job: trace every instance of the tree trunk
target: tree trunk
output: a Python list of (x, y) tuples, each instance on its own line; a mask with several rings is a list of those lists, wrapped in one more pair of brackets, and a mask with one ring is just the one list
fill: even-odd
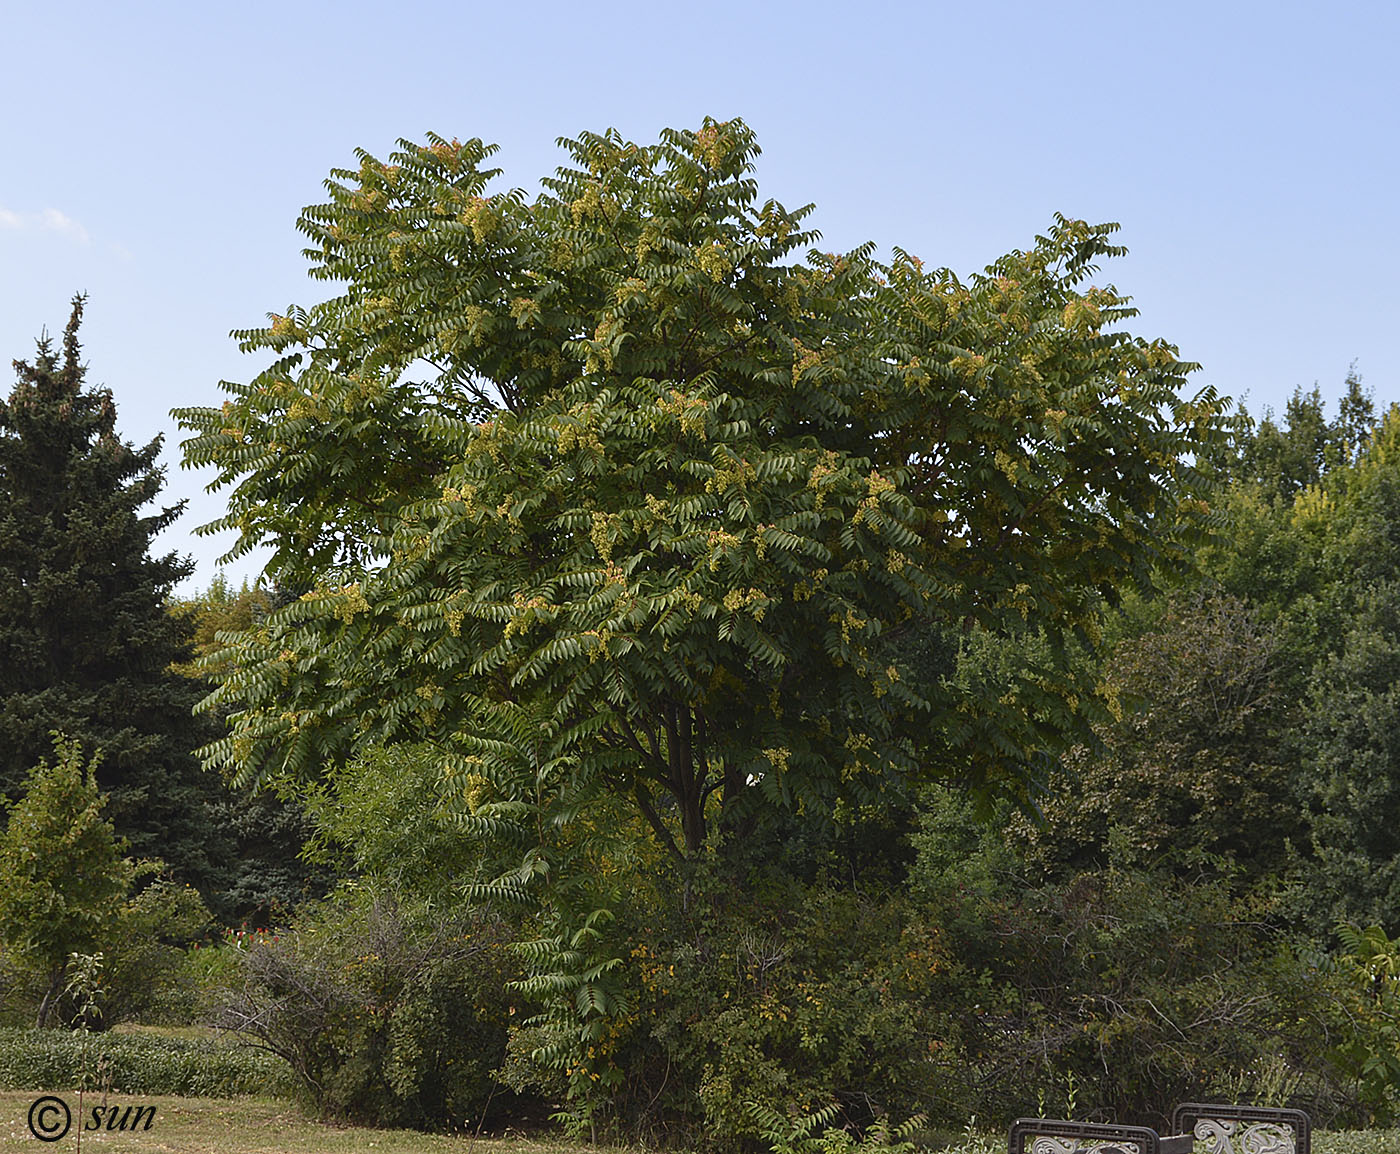
[(41, 1029), (46, 1026), (49, 1013), (57, 1002), (64, 973), (66, 968), (66, 964), (61, 964), (52, 971), (49, 985), (38, 1008), (36, 1026)]
[(703, 741), (697, 750), (695, 718), (690, 707), (682, 705), (670, 705), (664, 710), (671, 791), (680, 811), (685, 857), (694, 858), (703, 847), (706, 833), (703, 809), (705, 798), (704, 786), (708, 768), (704, 763)]

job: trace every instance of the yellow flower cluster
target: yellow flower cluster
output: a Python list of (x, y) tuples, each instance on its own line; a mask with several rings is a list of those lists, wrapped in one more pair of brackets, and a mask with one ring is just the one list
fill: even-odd
[(707, 402), (702, 397), (688, 396), (673, 391), (657, 401), (656, 406), (660, 412), (679, 421), (682, 433), (703, 440), (707, 437), (707, 418), (709, 411)]
[(763, 592), (755, 588), (743, 590), (733, 589), (725, 594), (722, 603), (724, 609), (732, 614), (747, 609), (756, 621), (762, 622), (767, 607), (771, 599)]
[(713, 475), (706, 481), (706, 492), (721, 494), (731, 487), (745, 488), (748, 482), (756, 478), (756, 469), (744, 458), (716, 466)]
[(319, 588), (302, 595), (301, 600), (309, 602), (320, 601), (328, 603), (332, 608), (333, 615), (346, 624), (350, 624), (357, 613), (370, 611), (370, 606), (364, 596), (359, 583), (357, 582), (329, 589)]

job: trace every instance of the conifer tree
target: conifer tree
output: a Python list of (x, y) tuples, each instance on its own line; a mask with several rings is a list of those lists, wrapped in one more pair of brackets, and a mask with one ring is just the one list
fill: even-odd
[(138, 449), (118, 436), (112, 393), (86, 387), (78, 336), (85, 298), (76, 297), (59, 353), (45, 334), (32, 362), (14, 361), (18, 379), (7, 401), (0, 401), (0, 790), (16, 798), (30, 769), (52, 749), (55, 731), (103, 753), (100, 787), (111, 794), (111, 816), (138, 856), (161, 857), (189, 882), (209, 882), (212, 846), (206, 806), (218, 781), (204, 774), (190, 754), (202, 739), (190, 709), (201, 688), (170, 670), (172, 662), (189, 660), (188, 624), (167, 612), (166, 601), (174, 585), (191, 572), (192, 562), (174, 555), (150, 556), (153, 538), (179, 515), (181, 504), (141, 515), (161, 490), (163, 471), (156, 463), (161, 437)]

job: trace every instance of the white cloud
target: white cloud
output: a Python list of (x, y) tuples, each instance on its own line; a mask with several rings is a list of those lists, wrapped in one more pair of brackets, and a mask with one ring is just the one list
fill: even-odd
[(39, 215), (42, 229), (59, 232), (85, 243), (90, 239), (86, 230), (80, 223), (54, 208), (46, 208)]
[(81, 243), (87, 243), (90, 238), (88, 232), (81, 223), (54, 208), (46, 208), (36, 213), (19, 213), (0, 206), (0, 228), (19, 230), (38, 229), (44, 231), (59, 233)]

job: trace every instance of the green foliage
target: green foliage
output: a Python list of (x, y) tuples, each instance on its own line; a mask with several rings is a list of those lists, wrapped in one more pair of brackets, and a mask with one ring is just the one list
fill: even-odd
[(925, 1124), (927, 1118), (916, 1116), (896, 1127), (891, 1127), (887, 1119), (877, 1119), (858, 1139), (847, 1130), (829, 1125), (840, 1114), (837, 1107), (829, 1107), (795, 1120), (763, 1107), (755, 1105), (750, 1109), (760, 1137), (768, 1146), (772, 1154), (877, 1154), (880, 1150), (893, 1154), (912, 1154), (917, 1147), (909, 1138)]
[(514, 975), (499, 923), (430, 906), (408, 909), (365, 893), (306, 908), (288, 932), (260, 936), (241, 953), (240, 977), (217, 1010), (216, 1022), (286, 1062), (303, 1091), (323, 1114), (371, 1123), (436, 1129), (459, 1128), (480, 1120), (497, 1089), (491, 1074), (503, 1060), (509, 1011), (504, 986)]
[(104, 1077), (112, 1092), (135, 1095), (179, 1095), (199, 1097), (282, 1094), (291, 1089), (284, 1065), (269, 1055), (250, 1048), (217, 1042), (175, 1039), (144, 1033), (109, 1032), (89, 1041), (64, 1031), (0, 1028), (0, 1087), (9, 1090), (76, 1090), (94, 1053), (103, 1064)]
[(1165, 1123), (1164, 1104), (1228, 1094), (1258, 1099), (1273, 1085), (1311, 1101), (1321, 1117), (1350, 1107), (1348, 1082), (1326, 1053), (1342, 1022), (1334, 982), (1311, 949), (1286, 933), (1284, 894), (1240, 890), (1223, 862), (1204, 861), (1199, 872), (1116, 868), (1073, 872), (1050, 881), (1027, 865), (1017, 842), (982, 831), (963, 854), (940, 847), (944, 831), (957, 828), (957, 806), (946, 804), (918, 841), (921, 856), (910, 878), (928, 922), (946, 928), (945, 948), (958, 962), (941, 994), (968, 1062), (948, 1072), (943, 1091), (967, 1112), (1002, 1123), (1019, 1114), (1084, 1117), (1093, 1113)]
[(59, 741), (55, 763), (42, 762), (31, 774), (28, 791), (12, 809), (0, 846), (0, 932), (14, 962), (35, 981), (40, 1026), (53, 1017), (101, 1030), (126, 1020), (192, 1011), (192, 992), (182, 990), (185, 947), (205, 934), (210, 918), (198, 891), (159, 874), (160, 863), (132, 863), (103, 813), (107, 798), (96, 786), (97, 757), (84, 769), (79, 743)]
[[(206, 897), (215, 915), (225, 925), (248, 924), (269, 925), (284, 921), (301, 901), (323, 897), (333, 882), (327, 871), (301, 858), (303, 847), (314, 831), (297, 798), (267, 790), (232, 787), (219, 791), (207, 811), (227, 852), (220, 853), (221, 867), (207, 878)], [(245, 583), (236, 591), (220, 573), (205, 591), (173, 602), (169, 611), (191, 630), (194, 657), (209, 662), (233, 635), (255, 628), (277, 604), (280, 592)], [(208, 689), (212, 687), (193, 660), (171, 667)]]
[[(273, 608), (273, 595), (260, 585), (250, 586), (246, 579), (236, 592), (231, 586), (226, 576), (219, 572), (212, 580), (207, 590), (194, 596), (176, 599), (170, 605), (170, 613), (177, 618), (188, 621), (191, 626), (191, 645), (195, 659), (210, 658), (226, 646), (226, 640), (221, 640), (222, 635), (247, 631), (262, 621)], [(175, 665), (176, 670), (189, 676), (200, 676), (200, 669), (192, 662)]]
[(103, 1025), (105, 1017), (106, 990), (103, 982), (104, 956), (100, 951), (94, 954), (70, 954), (66, 983), (62, 991), (64, 997), (70, 999), (73, 1007), (74, 1032), (86, 1034)]
[(298, 798), (233, 786), (222, 800), (211, 807), (211, 815), (236, 849), (236, 859), (217, 876), (217, 887), (210, 896), (209, 906), (223, 925), (252, 924), (260, 926), (283, 925), (302, 902), (323, 898), (335, 882), (332, 871), (323, 864), (302, 857), (302, 850), (316, 831)]
[(96, 787), (97, 757), (84, 768), (80, 742), (58, 740), (54, 762), (42, 761), (30, 772), (22, 799), (11, 808), (0, 846), (0, 933), (17, 960), (42, 974), (47, 986), (38, 1009), (38, 1026), (46, 1025), (72, 953), (92, 953), (116, 922), (124, 898), (137, 874), (134, 864), (124, 856), (125, 847), (102, 812), (107, 799)]
[[(241, 554), (263, 540), (275, 549), (272, 576), (300, 594), (202, 665), (221, 682), (206, 707), (227, 712), (231, 733), (204, 753), (243, 782), (305, 783), (365, 745), (423, 741), (437, 748), (445, 805), (476, 840), (517, 850), (495, 893), (542, 904), (524, 991), (543, 1000), (549, 1060), (569, 1074), (576, 1105), (614, 1075), (585, 1059), (608, 1018), (625, 1012), (605, 927), (616, 909), (581, 867), (617, 856), (618, 802), (631, 807), (673, 858), (698, 861), (716, 840), (745, 841), (798, 812), (812, 819), (882, 801), (914, 777), (949, 777), (1026, 802), (1045, 786), (1052, 758), (1093, 712), (1095, 680), (1069, 648), (1093, 640), (1104, 599), (1184, 569), (1209, 525), (1209, 472), (1192, 464), (1224, 439), (1223, 404), (1210, 392), (1182, 399), (1189, 363), (1122, 328), (1136, 314), (1116, 291), (1086, 285), (1099, 259), (1119, 255), (1111, 227), (1066, 220), (965, 283), (902, 252), (881, 266), (868, 246), (843, 256), (808, 252), (807, 212), (757, 198), (754, 134), (740, 122), (709, 122), (640, 147), (611, 133), (562, 142), (570, 159), (538, 196), (487, 194), (489, 146), (434, 138), (332, 174), (329, 203), (303, 211), (313, 276), (342, 284), (340, 296), (239, 336), (274, 362), (219, 408), (180, 409), (187, 462), (217, 468)], [(948, 678), (950, 651), (1015, 636), (1037, 641), (998, 678)]]
[(698, 871), (683, 882), (663, 868), (618, 911), (618, 929), (629, 963), (623, 977), (623, 1012), (612, 1017), (588, 1050), (590, 1060), (616, 1072), (610, 1091), (600, 1097), (590, 1120), (614, 1133), (732, 1150), (762, 1138), (754, 1110), (793, 1118), (834, 1102), (840, 1109), (840, 1125), (864, 1132), (883, 1112), (900, 1116), (936, 1100), (940, 1116), (951, 1109), (939, 1090), (940, 1075), (957, 1059), (938, 1000), (939, 976), (950, 964), (940, 931), (921, 924), (906, 903), (895, 898), (846, 892), (826, 880), (807, 885), (771, 869), (755, 871), (746, 884)]
[(124, 903), (109, 933), (104, 938), (104, 993), (106, 1022), (110, 1025), (125, 1021), (180, 1024), (192, 1020), (196, 1007), (196, 990), (187, 972), (186, 955), (191, 946), (207, 937), (212, 917), (198, 892), (165, 876), (153, 879)]
[[(1399, 1071), (1387, 938), (1347, 929), (1335, 963), (1297, 932), (1331, 933), (1338, 916), (1383, 922), (1400, 894), (1393, 815), (1400, 540), (1400, 410), (1380, 417), (1353, 373), (1333, 420), (1316, 389), (1252, 426), (1209, 393), (1183, 400), (1189, 366), (1169, 346), (1130, 335), (1127, 297), (1088, 285), (1097, 260), (1117, 255), (1111, 228), (1067, 220), (967, 281), (906, 255), (808, 253), (807, 212), (760, 200), (752, 172), (758, 145), (741, 122), (709, 122), (645, 146), (585, 133), (540, 196), (491, 192), (490, 147), (435, 138), (331, 174), (328, 202), (302, 213), (313, 272), (340, 295), (239, 335), (271, 363), (219, 408), (181, 409), (187, 462), (217, 468), (240, 552), (270, 543), (277, 593), (217, 589), (194, 611), (211, 710), (230, 731), (203, 752), (230, 775), (299, 797), (316, 829), (313, 852), (370, 891), (410, 892), (448, 912), (462, 898), (512, 911), (513, 931), (471, 925), (449, 946), (421, 915), (338, 902), (304, 917), (294, 934), (247, 951), (240, 1010), (328, 1111), (443, 1126), (481, 1115), (496, 1078), (553, 1098), (576, 1131), (832, 1154), (895, 1140), (880, 1118), (1097, 1112), (1155, 1122), (1173, 1099), (1306, 1099), (1321, 1117), (1386, 1117)], [(1195, 598), (1155, 595), (1200, 560), (1211, 580)], [(507, 986), (529, 1016), (506, 1013)]]
[(1316, 385), (1308, 394), (1298, 387), (1286, 406), (1281, 426), (1270, 411), (1266, 409), (1261, 421), (1240, 440), (1235, 477), (1257, 485), (1267, 495), (1289, 500), (1296, 494), (1322, 480), (1329, 470), (1352, 463), (1368, 441), (1376, 422), (1374, 404), (1353, 367), (1347, 375), (1336, 418), (1330, 422), (1325, 418), (1323, 398)]
[(1400, 1130), (1387, 1130), (1370, 1129), (1353, 1131), (1314, 1131), (1312, 1137), (1312, 1149), (1318, 1154), (1400, 1154)]
[(469, 738), (466, 758), (456, 766), (468, 793), (469, 815), (459, 818), (459, 827), (488, 845), (504, 849), (513, 865), (495, 880), (466, 887), (473, 900), (503, 902), (534, 913), (533, 934), (514, 944), (527, 972), (513, 987), (541, 1010), (523, 1024), (522, 1035), (531, 1039), (528, 1067), (516, 1080), (519, 1085), (545, 1086), (562, 1079), (569, 1106), (558, 1116), (575, 1133), (594, 1133), (595, 1114), (623, 1079), (601, 1043), (628, 1008), (622, 982), (623, 948), (607, 931), (628, 888), (626, 874), (647, 857), (640, 825), (597, 785), (601, 765), (580, 759), (574, 749), (589, 727), (560, 727), (545, 707), (502, 707), (493, 711), (491, 736)]
[(1400, 412), (1393, 407), (1373, 425), (1352, 456), (1338, 461), (1320, 475), (1316, 483), (1282, 499), (1257, 483), (1236, 483), (1228, 492), (1224, 509), (1233, 531), (1205, 553), (1205, 568), (1228, 592), (1249, 599), (1266, 622), (1279, 622), (1284, 663), (1296, 670), (1288, 688), (1301, 692), (1306, 676), (1316, 663), (1337, 650), (1354, 613), (1376, 583), (1393, 580), (1400, 569), (1400, 542), (1394, 530), (1400, 502), (1394, 467), (1400, 447)]
[(1218, 594), (1171, 606), (1152, 630), (1119, 643), (1101, 674), (1113, 700), (1113, 715), (1095, 727), (1096, 745), (1076, 748), (1066, 760), (1065, 786), (1044, 804), (1044, 824), (1022, 830), (1049, 864), (1064, 866), (1148, 865), (1169, 859), (1194, 872), (1205, 858), (1223, 858), (1238, 867), (1245, 882), (1280, 874), (1290, 867), (1290, 841), (1302, 842), (1287, 736), (1292, 713), (1274, 684), (1278, 673), (1277, 630), (1260, 624), (1250, 606), (1239, 598)]
[(1393, 817), (1400, 800), (1395, 754), (1400, 737), (1400, 580), (1374, 585), (1347, 630), (1340, 651), (1319, 663), (1311, 679), (1304, 733), (1307, 800), (1313, 809), (1313, 860), (1310, 867), (1307, 908), (1311, 923), (1322, 933), (1339, 919), (1392, 920), (1400, 897), (1400, 834)]
[(1361, 1097), (1379, 1119), (1393, 1121), (1400, 1106), (1400, 964), (1400, 941), (1391, 940), (1381, 927), (1374, 925), (1364, 929), (1345, 922), (1336, 927), (1343, 948), (1334, 963), (1347, 984), (1348, 1027), (1334, 1051), (1334, 1058), (1357, 1079)]
[(961, 1134), (957, 1139), (930, 1147), (940, 1154), (1001, 1154), (1006, 1142), (1004, 1134), (991, 1134), (980, 1132), (977, 1128), (978, 1119), (974, 1117), (969, 1119)]
[[(560, 732), (575, 728), (583, 771), (634, 800), (661, 840), (692, 855), (706, 838), (710, 795), (724, 821), (773, 804), (828, 806), (838, 795), (874, 799), (892, 772), (960, 773), (993, 789), (1024, 793), (1044, 776), (1021, 752), (1070, 729), (1091, 691), (1057, 661), (988, 701), (969, 703), (943, 683), (905, 677), (896, 635), (941, 626), (1044, 629), (1052, 656), (1075, 630), (1094, 626), (1102, 592), (1182, 566), (1204, 523), (1205, 479), (1187, 460), (1221, 434), (1217, 401), (1178, 399), (1189, 364), (1117, 327), (1134, 313), (1113, 291), (1082, 287), (1113, 228), (1067, 221), (966, 284), (901, 253), (887, 268), (859, 252), (782, 263), (811, 239), (798, 212), (759, 201), (749, 172), (758, 147), (745, 125), (709, 122), (642, 148), (610, 134), (564, 142), (572, 160), (533, 202), (519, 193), (485, 196), (487, 146), (437, 140), (333, 174), (330, 202), (302, 214), (316, 277), (346, 282), (342, 296), (242, 336), (278, 360), (219, 409), (182, 409), (188, 462), (218, 467), (242, 551), (268, 539), (277, 575), (311, 591), (233, 647), (215, 703), (244, 704), (210, 758), (247, 776), (306, 772), (359, 738), (453, 740), (492, 729), (491, 712), (527, 697), (547, 702)], [(436, 374), (420, 385), (405, 376), (426, 361)]]
[(186, 626), (166, 613), (166, 597), (193, 566), (186, 559), (148, 556), (155, 537), (179, 515), (180, 505), (142, 516), (161, 489), (160, 438), (137, 450), (117, 436), (112, 395), (107, 389), (86, 389), (78, 337), (84, 299), (76, 298), (63, 338), (61, 359), (46, 336), (33, 362), (15, 361), (18, 380), (7, 400), (0, 400), (0, 791), (14, 799), (28, 770), (49, 751), (55, 729), (103, 752), (101, 784), (112, 796), (110, 817), (138, 855), (163, 857), (185, 881), (206, 885), (218, 864), (220, 843), (208, 819), (207, 803), (218, 790), (191, 755), (208, 732), (190, 715), (199, 687), (171, 671), (171, 663), (189, 659)]
[(1258, 485), (1237, 485), (1230, 502), (1236, 531), (1233, 547), (1219, 546), (1207, 564), (1227, 589), (1250, 598), (1278, 640), (1277, 691), (1293, 704), (1292, 732), (1282, 747), (1294, 803), (1303, 813), (1297, 837), (1306, 883), (1298, 907), (1311, 933), (1326, 938), (1338, 919), (1384, 922), (1390, 917), (1397, 891), (1397, 844), (1385, 815), (1394, 805), (1395, 698), (1397, 626), (1394, 599), (1400, 575), (1400, 473), (1400, 411), (1392, 408), (1365, 433), (1347, 433), (1352, 449), (1336, 457), (1310, 486), (1285, 499), (1262, 494)]
[(307, 856), (332, 868), (341, 877), (363, 877), (394, 892), (408, 892), (435, 899), (448, 899), (471, 882), (490, 881), (507, 866), (503, 861), (495, 871), (483, 853), (483, 838), (464, 826), (448, 794), (465, 785), (479, 784), (444, 775), (438, 753), (430, 746), (403, 745), (390, 747), (364, 747), (348, 762), (330, 768), (320, 786), (306, 795), (304, 805), (311, 832), (306, 845)]

